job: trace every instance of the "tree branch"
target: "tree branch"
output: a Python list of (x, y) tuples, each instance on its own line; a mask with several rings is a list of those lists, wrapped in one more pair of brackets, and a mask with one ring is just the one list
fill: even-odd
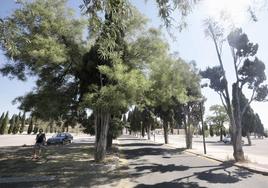
[(243, 116), (246, 111), (246, 110), (254, 99), (255, 91), (256, 93), (256, 89), (255, 87), (252, 93), (251, 97), (247, 104), (246, 104), (241, 112), (241, 118)]
[(226, 111), (227, 113), (228, 111), (228, 110), (227, 106), (222, 97), (223, 97), (221, 93), (219, 92), (217, 93), (221, 96), (220, 97), (222, 104), (224, 107)]

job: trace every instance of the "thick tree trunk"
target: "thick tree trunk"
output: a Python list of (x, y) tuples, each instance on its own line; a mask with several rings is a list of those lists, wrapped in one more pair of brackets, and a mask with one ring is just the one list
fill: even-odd
[(166, 144), (170, 143), (168, 141), (168, 122), (165, 120), (163, 120), (164, 136), (165, 144)]
[(107, 140), (107, 136), (109, 127), (110, 115), (111, 114), (106, 111), (104, 111), (100, 109), (98, 109), (95, 115), (96, 115), (95, 118), (96, 133), (95, 146), (95, 155), (94, 157), (96, 162), (100, 162), (104, 160), (105, 159)]
[(147, 132), (148, 140), (150, 140), (151, 136), (151, 124), (149, 124), (148, 127)]
[(246, 135), (247, 137), (249, 147), (250, 146), (252, 145), (251, 141), (250, 134), (248, 131)]
[(233, 85), (233, 103), (234, 117), (235, 123), (233, 131), (233, 147), (234, 151), (233, 155), (236, 161), (240, 161), (240, 162), (245, 160), (242, 145), (242, 124), (241, 126), (242, 118), (241, 110), (240, 106), (239, 89), (236, 83), (234, 84)]

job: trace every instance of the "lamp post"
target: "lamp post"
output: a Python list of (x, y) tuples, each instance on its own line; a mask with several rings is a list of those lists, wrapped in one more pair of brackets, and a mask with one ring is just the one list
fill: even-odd
[(205, 99), (202, 99), (200, 102), (200, 110), (201, 118), (202, 130), (203, 140), (204, 154), (206, 154), (206, 150), (205, 135), (204, 127), (203, 116), (203, 106)]

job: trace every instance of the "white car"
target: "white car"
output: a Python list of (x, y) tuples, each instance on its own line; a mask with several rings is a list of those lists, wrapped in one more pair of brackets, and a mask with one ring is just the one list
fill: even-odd
[[(231, 143), (231, 138), (229, 134), (228, 136), (227, 136), (223, 138), (223, 142), (226, 144), (231, 144), (232, 142)], [(244, 140), (241, 140), (241, 143), (244, 144)]]
[(223, 138), (223, 142), (226, 144), (230, 144), (231, 142), (231, 137), (229, 136), (227, 136)]

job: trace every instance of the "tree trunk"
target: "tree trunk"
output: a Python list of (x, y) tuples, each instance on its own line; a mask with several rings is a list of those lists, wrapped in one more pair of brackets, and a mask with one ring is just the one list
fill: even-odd
[(148, 124), (147, 134), (148, 138), (148, 140), (150, 140), (151, 134), (151, 124)]
[(107, 142), (106, 149), (109, 150), (112, 148), (113, 142), (113, 135), (108, 133), (107, 140)]
[(188, 149), (192, 149), (192, 134), (191, 132), (189, 120), (186, 120), (186, 118), (184, 118), (185, 129), (185, 133), (186, 147)]
[(220, 141), (223, 141), (223, 130), (221, 129), (223, 129), (221, 125), (220, 132)]
[(141, 134), (144, 139), (145, 133), (145, 129), (143, 123), (141, 123)]
[(110, 113), (101, 109), (98, 109), (95, 115), (95, 127), (96, 131), (95, 148), (95, 154), (94, 158), (96, 162), (100, 162), (104, 160), (105, 158), (107, 141), (107, 137), (109, 125), (110, 117)]
[(247, 137), (249, 147), (250, 146), (252, 145), (251, 141), (250, 134), (248, 131), (246, 135)]
[(240, 161), (241, 162), (245, 160), (242, 145), (242, 124), (241, 126), (242, 118), (241, 110), (240, 106), (239, 89), (236, 83), (234, 84), (233, 85), (233, 101), (234, 119), (235, 123), (233, 131), (233, 147), (234, 151), (233, 155), (236, 161)]
[(172, 126), (171, 131), (172, 136), (174, 134), (174, 130)]
[(164, 135), (165, 144), (166, 144), (170, 143), (168, 141), (168, 121), (164, 120), (163, 121)]

